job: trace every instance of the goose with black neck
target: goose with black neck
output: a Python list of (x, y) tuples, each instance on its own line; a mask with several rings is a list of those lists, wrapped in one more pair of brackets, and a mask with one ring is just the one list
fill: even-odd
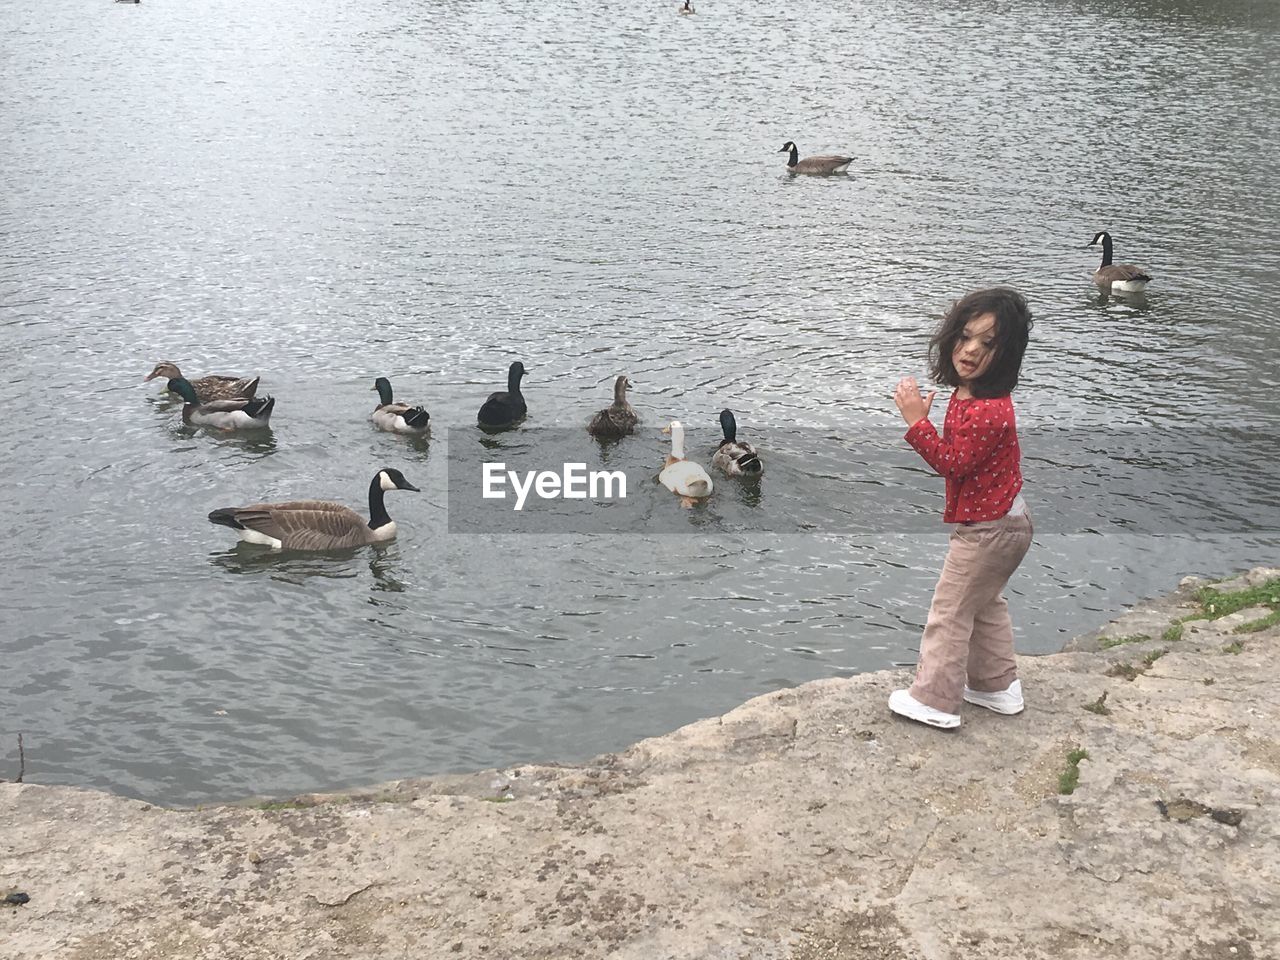
[(1092, 247), (1100, 243), (1103, 251), (1101, 263), (1093, 275), (1094, 282), (1102, 289), (1118, 293), (1134, 293), (1143, 291), (1152, 278), (1145, 269), (1129, 264), (1113, 264), (1113, 240), (1107, 231), (1098, 231), (1086, 248)]
[(384, 500), (385, 493), (392, 490), (420, 491), (398, 469), (385, 467), (373, 476), (368, 492), (369, 518), (367, 522), (351, 508), (337, 502), (314, 500), (262, 503), (216, 509), (208, 515), (209, 522), (234, 529), (242, 541), (267, 546), (274, 550), (318, 551), (343, 549), (387, 542), (396, 539), (396, 525), (387, 512)]

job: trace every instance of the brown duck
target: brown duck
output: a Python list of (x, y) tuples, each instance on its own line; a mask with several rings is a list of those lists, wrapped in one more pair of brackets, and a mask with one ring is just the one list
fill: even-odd
[(632, 385), (626, 375), (617, 377), (614, 387), (614, 400), (611, 406), (597, 412), (588, 425), (588, 432), (595, 436), (603, 438), (618, 438), (631, 434), (639, 421), (637, 414), (626, 398), (626, 389)]
[[(246, 399), (254, 398), (260, 378), (240, 378), (222, 375), (209, 375), (195, 379), (188, 379), (195, 391), (199, 403), (203, 404), (219, 400)], [(144, 377), (144, 383), (160, 377), (170, 380), (185, 379), (178, 366), (169, 360), (157, 363), (151, 373)]]

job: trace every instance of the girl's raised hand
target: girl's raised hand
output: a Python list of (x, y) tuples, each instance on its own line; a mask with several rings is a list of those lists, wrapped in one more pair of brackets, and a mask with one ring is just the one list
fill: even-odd
[(899, 381), (894, 394), (894, 401), (908, 426), (913, 426), (919, 421), (928, 417), (936, 391), (932, 391), (925, 397), (921, 398), (919, 386), (913, 377), (904, 377)]

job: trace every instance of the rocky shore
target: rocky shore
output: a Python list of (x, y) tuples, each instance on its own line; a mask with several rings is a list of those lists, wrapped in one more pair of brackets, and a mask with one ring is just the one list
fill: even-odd
[(1257, 569), (1227, 584), (1188, 580), (1172, 596), (1145, 603), (1060, 654), (1019, 661), (1029, 709), (1011, 719), (966, 706), (962, 728), (946, 733), (891, 717), (885, 698), (909, 678), (903, 670), (821, 681), (756, 698), (734, 710), (579, 766), (524, 766), (455, 778), (400, 781), (348, 794), (180, 811), (74, 788), (0, 782), (0, 896), (27, 903), (0, 903), (0, 958), (98, 960), (309, 958), (576, 958), (810, 960), (1033, 960), (1274, 960), (1280, 946), (1280, 570)]

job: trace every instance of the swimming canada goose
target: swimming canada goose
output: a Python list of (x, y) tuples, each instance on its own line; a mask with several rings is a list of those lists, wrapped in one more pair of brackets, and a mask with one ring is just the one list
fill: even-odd
[(391, 385), (387, 377), (378, 377), (375, 381), (374, 389), (380, 394), (380, 402), (371, 415), (372, 422), (380, 429), (386, 431), (420, 436), (429, 432), (429, 413), (421, 406), (413, 407), (404, 403), (394, 403)]
[(682, 15), (694, 14), (696, 12), (692, 6), (691, 0), (684, 0), (683, 6), (679, 9), (679, 13)]
[(508, 389), (504, 392), (493, 392), (478, 411), (478, 422), (482, 425), (495, 427), (512, 425), (527, 415), (527, 407), (520, 389), (521, 379), (526, 371), (520, 361), (515, 361), (510, 366), (508, 376)]
[[(215, 400), (249, 398), (254, 398), (260, 378), (240, 378), (222, 375), (210, 375), (189, 381), (195, 390), (199, 403), (206, 403)], [(144, 377), (144, 383), (161, 376), (169, 380), (183, 379), (183, 375), (175, 362), (163, 361), (156, 364), (151, 373)]]
[(796, 144), (791, 141), (787, 141), (779, 152), (789, 152), (787, 167), (788, 171), (794, 174), (823, 175), (830, 175), (844, 172), (853, 158), (836, 155), (820, 155), (799, 159), (799, 153)]
[(277, 549), (304, 550), (328, 550), (349, 548), (393, 540), (396, 535), (396, 526), (387, 513), (384, 502), (384, 492), (392, 490), (419, 491), (417, 487), (408, 482), (400, 471), (393, 468), (384, 468), (376, 473), (370, 483), (368, 497), (370, 518), (368, 522), (352, 509), (336, 502), (313, 500), (255, 504), (241, 507), (220, 508), (208, 514), (210, 522), (235, 529), (241, 540)]
[(684, 436), (682, 423), (673, 420), (668, 427), (663, 428), (663, 434), (670, 434), (672, 441), (672, 448), (660, 473), (658, 479), (667, 489), (681, 497), (683, 505), (690, 506), (695, 499), (705, 498), (711, 494), (713, 487), (712, 480), (701, 465), (684, 459)]
[(588, 432), (595, 436), (605, 438), (619, 438), (632, 433), (638, 421), (638, 416), (626, 398), (626, 390), (632, 384), (626, 376), (617, 376), (614, 387), (614, 400), (611, 406), (597, 412), (588, 425)]
[(724, 436), (713, 455), (712, 464), (728, 475), (733, 476), (749, 475), (758, 477), (763, 471), (763, 465), (753, 445), (736, 437), (736, 420), (731, 410), (726, 409), (721, 412), (719, 417)]
[(1094, 282), (1101, 288), (1115, 292), (1141, 292), (1152, 278), (1144, 269), (1128, 264), (1112, 264), (1113, 246), (1111, 235), (1105, 231), (1099, 231), (1086, 247), (1086, 249), (1101, 243), (1103, 249), (1102, 262), (1093, 275)]
[(226, 399), (200, 403), (191, 383), (183, 378), (176, 378), (168, 380), (168, 389), (180, 395), (185, 402), (182, 412), (182, 420), (188, 425), (213, 427), (227, 431), (239, 429), (256, 429), (268, 427), (275, 401), (274, 397)]

